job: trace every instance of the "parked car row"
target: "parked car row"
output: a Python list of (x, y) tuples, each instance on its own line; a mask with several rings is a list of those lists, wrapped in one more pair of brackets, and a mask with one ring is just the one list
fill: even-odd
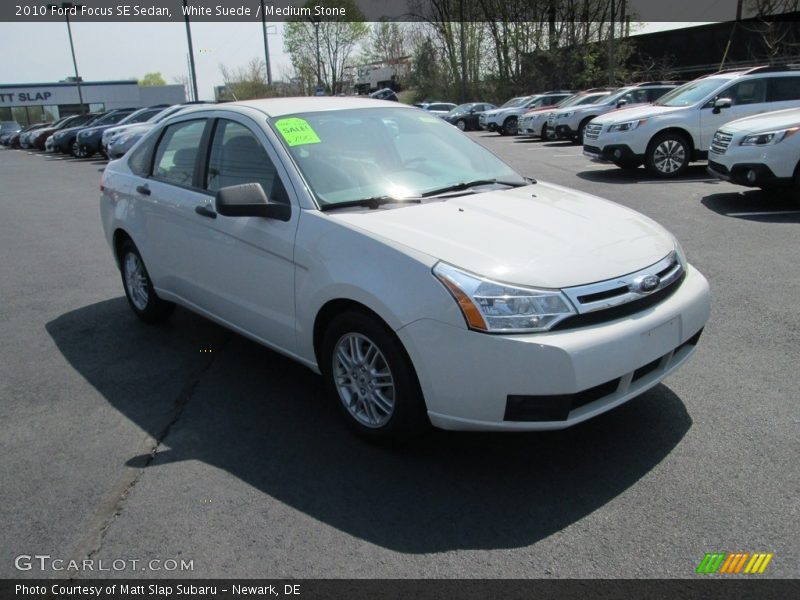
[(184, 103), (176, 105), (161, 104), (138, 109), (132, 108), (117, 109), (104, 112), (90, 113), (68, 116), (51, 123), (37, 123), (0, 138), (0, 142), (7, 147), (40, 150), (70, 154), (78, 158), (87, 158), (97, 154), (110, 158), (120, 158), (151, 128), (165, 118), (195, 103)]
[[(768, 189), (793, 187), (800, 190), (800, 128), (800, 70), (794, 65), (727, 70), (704, 76), (689, 82), (656, 81), (633, 84), (614, 89), (598, 88), (575, 93), (555, 91), (511, 99), (500, 108), (481, 112), (477, 121), (480, 128), (506, 135), (517, 135), (552, 140), (569, 140), (583, 145), (583, 153), (594, 161), (611, 163), (623, 169), (635, 169), (643, 165), (654, 177), (669, 178), (681, 175), (692, 161), (708, 160), (708, 171), (716, 177), (743, 185)], [(451, 116), (444, 120), (457, 125)]]

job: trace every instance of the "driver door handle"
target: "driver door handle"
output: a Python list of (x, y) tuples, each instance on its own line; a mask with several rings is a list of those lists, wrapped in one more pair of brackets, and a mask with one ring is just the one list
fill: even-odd
[(208, 218), (217, 219), (217, 213), (211, 209), (209, 205), (203, 205), (195, 207), (195, 212), (200, 215)]

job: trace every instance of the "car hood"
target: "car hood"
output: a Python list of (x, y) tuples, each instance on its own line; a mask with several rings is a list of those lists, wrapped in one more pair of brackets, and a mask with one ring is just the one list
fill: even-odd
[(668, 107), (649, 104), (639, 104), (634, 106), (626, 107), (611, 111), (601, 116), (595, 118), (593, 122), (602, 124), (616, 122), (621, 122), (630, 120), (647, 118), (664, 115), (673, 112), (686, 110), (686, 107)]
[(674, 239), (665, 229), (647, 217), (609, 201), (559, 186), (541, 183), (504, 191), (500, 190), (422, 203), (394, 209), (326, 213), (331, 217), (374, 235), (411, 248), (466, 270), (507, 283), (550, 288), (562, 288), (609, 279), (633, 272), (657, 262), (674, 249)]
[(792, 108), (788, 109), (755, 115), (732, 121), (722, 126), (721, 129), (729, 133), (758, 132), (800, 126), (800, 108)]

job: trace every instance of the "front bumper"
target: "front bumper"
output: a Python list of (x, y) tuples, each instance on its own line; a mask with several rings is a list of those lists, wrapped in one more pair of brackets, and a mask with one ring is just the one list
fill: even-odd
[(792, 183), (792, 177), (778, 177), (767, 164), (760, 163), (736, 163), (729, 168), (725, 165), (717, 161), (717, 156), (710, 154), (707, 169), (709, 174), (722, 180), (748, 187), (761, 187), (765, 188), (787, 186)]
[(397, 332), (413, 362), (424, 394), (431, 422), (438, 428), (460, 430), (530, 431), (566, 428), (605, 412), (633, 398), (656, 385), (686, 361), (694, 351), (696, 341), (709, 316), (710, 308), (709, 287), (703, 275), (690, 266), (678, 290), (660, 303), (629, 317), (587, 327), (529, 335), (494, 335), (475, 332), (427, 319), (408, 324)]
[(644, 162), (644, 155), (637, 154), (628, 146), (623, 144), (611, 145), (600, 148), (596, 146), (585, 144), (583, 148), (583, 154), (595, 162), (610, 162), (624, 164), (640, 164)]

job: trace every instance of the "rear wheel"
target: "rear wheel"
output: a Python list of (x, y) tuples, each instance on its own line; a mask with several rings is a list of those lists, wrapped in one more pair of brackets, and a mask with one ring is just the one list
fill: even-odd
[(500, 131), (501, 135), (517, 135), (518, 131), (518, 121), (517, 117), (513, 116), (505, 120)]
[(321, 355), (321, 369), (329, 394), (336, 402), (347, 424), (359, 434), (373, 440), (394, 441), (410, 438), (424, 431), (429, 424), (424, 403), (414, 369), (401, 344), (392, 331), (376, 318), (362, 312), (346, 312), (335, 317), (328, 327), (324, 337)]
[(126, 240), (121, 246), (119, 255), (123, 285), (128, 302), (134, 313), (145, 322), (150, 323), (160, 322), (167, 319), (173, 311), (175, 307), (173, 303), (164, 301), (157, 296), (139, 251), (131, 240)]
[(675, 133), (663, 133), (652, 140), (646, 152), (646, 165), (649, 172), (659, 178), (672, 178), (680, 175), (687, 169), (690, 159), (690, 145), (682, 135)]

